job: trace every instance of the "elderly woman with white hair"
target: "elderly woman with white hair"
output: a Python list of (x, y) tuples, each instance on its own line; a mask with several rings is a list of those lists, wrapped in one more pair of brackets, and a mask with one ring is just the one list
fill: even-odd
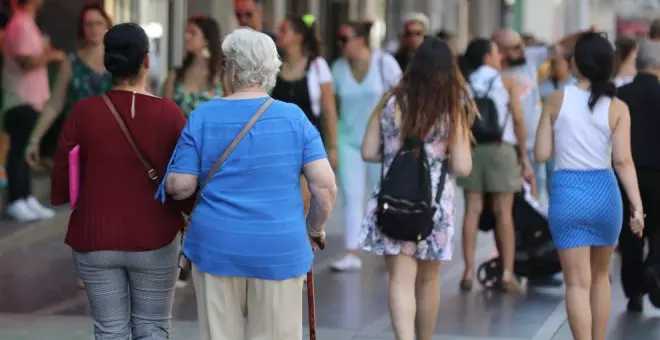
[[(266, 35), (250, 29), (238, 29), (226, 37), (222, 45), (225, 60), (224, 81), (231, 94), (224, 98), (212, 100), (199, 106), (192, 112), (172, 157), (165, 180), (158, 193), (162, 200), (167, 195), (176, 200), (186, 199), (197, 192), (198, 198), (183, 245), (183, 252), (192, 263), (202, 339), (217, 340), (267, 339), (278, 340), (302, 339), (302, 293), (305, 274), (311, 269), (314, 247), (324, 244), (324, 232), (336, 195), (335, 179), (319, 133), (298, 106), (271, 99), (267, 93), (273, 87), (281, 64), (274, 42)], [(299, 177), (301, 172), (306, 179), (311, 193), (311, 209), (306, 223)]]

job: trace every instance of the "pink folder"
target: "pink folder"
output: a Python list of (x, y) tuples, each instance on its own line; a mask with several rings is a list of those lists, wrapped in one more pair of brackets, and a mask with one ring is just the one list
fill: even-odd
[(69, 170), (69, 197), (70, 207), (74, 209), (78, 200), (80, 184), (80, 164), (79, 145), (77, 145), (71, 149), (68, 156)]

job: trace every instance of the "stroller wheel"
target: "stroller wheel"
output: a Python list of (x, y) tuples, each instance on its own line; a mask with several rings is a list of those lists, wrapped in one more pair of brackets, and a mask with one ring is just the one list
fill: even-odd
[(499, 282), (502, 275), (502, 265), (500, 257), (493, 259), (485, 262), (480, 265), (477, 271), (477, 279), (480, 284), (484, 287), (488, 289), (494, 288)]

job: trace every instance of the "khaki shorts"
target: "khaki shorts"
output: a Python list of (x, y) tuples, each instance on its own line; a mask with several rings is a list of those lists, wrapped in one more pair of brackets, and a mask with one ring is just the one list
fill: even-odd
[(505, 143), (503, 144), (491, 144), (477, 145), (473, 151), (472, 160), (472, 171), (466, 178), (457, 178), (457, 184), (466, 190), (471, 192), (492, 193), (514, 193), (521, 190), (522, 184), (521, 166), (514, 146)]

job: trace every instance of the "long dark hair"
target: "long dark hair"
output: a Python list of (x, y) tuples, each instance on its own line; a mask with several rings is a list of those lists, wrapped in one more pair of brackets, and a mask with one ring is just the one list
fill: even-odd
[(616, 76), (620, 71), (622, 64), (626, 61), (637, 46), (637, 42), (631, 37), (622, 36), (618, 38), (615, 42), (615, 58), (614, 71), (613, 75)]
[(346, 24), (351, 27), (354, 31), (355, 37), (359, 37), (363, 38), (366, 46), (369, 47), (372, 45), (370, 40), (372, 27), (373, 27), (373, 21), (352, 21)]
[[(201, 15), (197, 15), (190, 18), (188, 22), (197, 26), (201, 31), (208, 44), (208, 49), (210, 53), (210, 57), (208, 61), (208, 83), (211, 87), (220, 77), (220, 68), (222, 64), (222, 56), (220, 39), (221, 39), (219, 26), (213, 18)], [(194, 60), (195, 55), (192, 53), (188, 53), (185, 57), (181, 66), (176, 72), (175, 83), (183, 80), (186, 72)]]
[(483, 38), (475, 38), (468, 45), (464, 54), (459, 59), (459, 66), (464, 78), (469, 79), (470, 74), (483, 65), (485, 56), (492, 52), (493, 45), (491, 40)]
[(616, 93), (616, 86), (611, 80), (613, 74), (614, 64), (614, 50), (611, 44), (603, 33), (590, 32), (582, 34), (575, 46), (574, 57), (577, 68), (581, 75), (590, 81), (591, 85), (591, 93), (588, 104), (591, 111), (602, 96), (614, 97)]
[(403, 75), (399, 84), (393, 88), (392, 93), (401, 111), (401, 129), (403, 138), (415, 138), (424, 139), (437, 126), (438, 122), (447, 122), (449, 127), (448, 136), (452, 141), (458, 129), (465, 129), (466, 133), (469, 133), (468, 119), (464, 111), (464, 101), (469, 98), (463, 77), (460, 72), (451, 49), (446, 43), (434, 38), (427, 38), (416, 50), (407, 69)]
[(90, 11), (96, 11), (102, 16), (106, 23), (108, 29), (113, 26), (112, 20), (109, 15), (101, 5), (97, 3), (91, 3), (83, 6), (79, 13), (77, 24), (77, 37), (79, 44), (83, 44), (86, 38), (85, 36), (84, 25), (85, 15)]
[[(313, 60), (323, 55), (323, 45), (317, 32), (316, 20), (313, 21), (304, 19), (311, 14), (305, 14), (307, 15), (291, 16), (286, 19), (291, 23), (291, 26), (295, 32), (302, 35), (302, 51)], [(311, 25), (307, 23), (311, 21)]]

